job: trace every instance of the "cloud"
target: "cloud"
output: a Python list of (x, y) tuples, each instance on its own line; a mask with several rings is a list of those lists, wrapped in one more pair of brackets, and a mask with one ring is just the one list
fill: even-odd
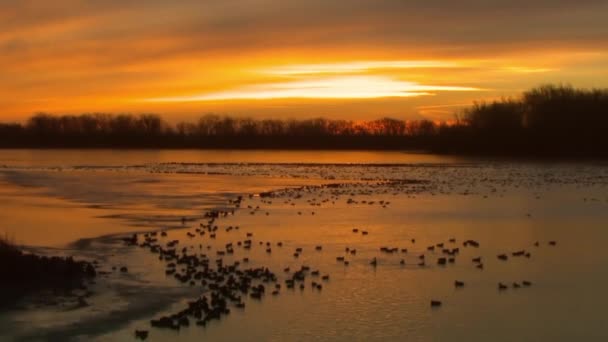
[(453, 68), (459, 66), (459, 63), (452, 61), (437, 61), (431, 60), (409, 61), (353, 61), (336, 63), (314, 64), (306, 64), (279, 66), (263, 70), (265, 73), (277, 75), (295, 75), (318, 74), (330, 74), (351, 73), (364, 72), (382, 69), (409, 69), (432, 68)]
[[(316, 0), (128, 0), (0, 0), (0, 88), (4, 94), (0, 101), (0, 111), (25, 114), (49, 108), (73, 108), (81, 110), (100, 110), (141, 98), (178, 98), (185, 94), (201, 96), (255, 98), (311, 95), (345, 97), (355, 94), (365, 97), (400, 96), (389, 101), (400, 102), (394, 111), (404, 108), (401, 99), (413, 102), (421, 98), (441, 105), (439, 98), (460, 102), (461, 91), (412, 89), (405, 80), (420, 86), (426, 85), (497, 89), (499, 95), (509, 95), (516, 91), (548, 81), (562, 82), (581, 81), (582, 85), (607, 86), (605, 79), (608, 69), (608, 27), (605, 23), (608, 4), (606, 0), (460, 0), (360, 0), (338, 1)], [(338, 85), (337, 77), (373, 76), (383, 79), (362, 81), (359, 89)], [(304, 92), (306, 85), (317, 89)], [(576, 56), (581, 53), (589, 53), (586, 58)], [(326, 82), (311, 85), (304, 82)]]

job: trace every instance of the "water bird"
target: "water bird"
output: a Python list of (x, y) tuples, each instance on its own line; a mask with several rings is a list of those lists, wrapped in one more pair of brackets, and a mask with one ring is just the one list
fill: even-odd
[(455, 282), (454, 280), (454, 285), (456, 288), (463, 287), (464, 287), (464, 282), (456, 280)]
[(135, 330), (135, 337), (136, 339), (145, 340), (148, 338), (149, 332), (146, 330)]
[(442, 305), (442, 302), (437, 300), (431, 300), (430, 304), (432, 308), (433, 307), (438, 307)]
[(467, 240), (463, 242), (463, 246), (465, 246), (465, 247), (470, 245), (474, 247), (479, 247), (480, 245), (477, 241), (473, 240)]

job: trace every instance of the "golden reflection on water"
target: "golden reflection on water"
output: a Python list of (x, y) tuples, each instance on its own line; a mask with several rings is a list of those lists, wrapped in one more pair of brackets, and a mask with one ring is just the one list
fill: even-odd
[(227, 197), (242, 193), (257, 192), (312, 183), (311, 180), (293, 180), (286, 178), (248, 177), (244, 178), (220, 175), (153, 175), (142, 173), (118, 174), (104, 171), (88, 172), (75, 171), (67, 173), (37, 171), (28, 173), (33, 175), (40, 187), (24, 187), (0, 180), (0, 200), (3, 204), (0, 210), (1, 233), (6, 235), (17, 243), (32, 246), (64, 246), (79, 239), (99, 237), (112, 234), (180, 226), (182, 216), (202, 216), (207, 209), (225, 205)]
[(299, 151), (277, 150), (131, 150), (127, 149), (115, 150), (95, 150), (93, 154), (88, 150), (69, 149), (65, 150), (3, 150), (0, 154), (0, 165), (5, 164), (16, 166), (50, 166), (115, 165), (134, 165), (148, 163), (170, 163), (174, 162), (197, 163), (314, 163), (318, 164), (331, 163), (401, 164), (414, 163), (446, 163), (464, 160), (463, 158), (441, 156), (429, 154), (394, 151), (396, 152), (360, 151), (328, 151), (306, 150)]

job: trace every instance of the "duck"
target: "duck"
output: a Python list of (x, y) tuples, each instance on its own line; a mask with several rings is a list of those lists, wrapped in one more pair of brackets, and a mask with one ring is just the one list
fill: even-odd
[(430, 304), (432, 308), (433, 307), (438, 307), (442, 305), (442, 302), (438, 300), (431, 300)]

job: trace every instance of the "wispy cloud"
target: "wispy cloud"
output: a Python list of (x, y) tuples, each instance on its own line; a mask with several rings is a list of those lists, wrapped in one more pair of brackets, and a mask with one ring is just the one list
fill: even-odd
[(378, 76), (343, 76), (337, 77), (322, 78), (311, 80), (303, 80), (246, 86), (231, 90), (186, 96), (166, 97), (147, 99), (147, 101), (162, 102), (220, 101), (227, 100), (254, 100), (296, 98), (325, 99), (367, 99), (389, 97), (411, 97), (431, 95), (438, 91), (478, 91), (482, 89), (473, 87), (434, 85), (427, 85)]
[(417, 61), (355, 61), (336, 63), (310, 64), (305, 64), (281, 66), (261, 70), (265, 73), (276, 75), (295, 75), (318, 74), (356, 73), (382, 69), (409, 69), (432, 68), (451, 68), (460, 66), (458, 62), (446, 61), (421, 60)]
[(534, 67), (516, 66), (512, 66), (504, 68), (504, 70), (516, 73), (542, 73), (556, 71), (559, 69), (551, 68)]

